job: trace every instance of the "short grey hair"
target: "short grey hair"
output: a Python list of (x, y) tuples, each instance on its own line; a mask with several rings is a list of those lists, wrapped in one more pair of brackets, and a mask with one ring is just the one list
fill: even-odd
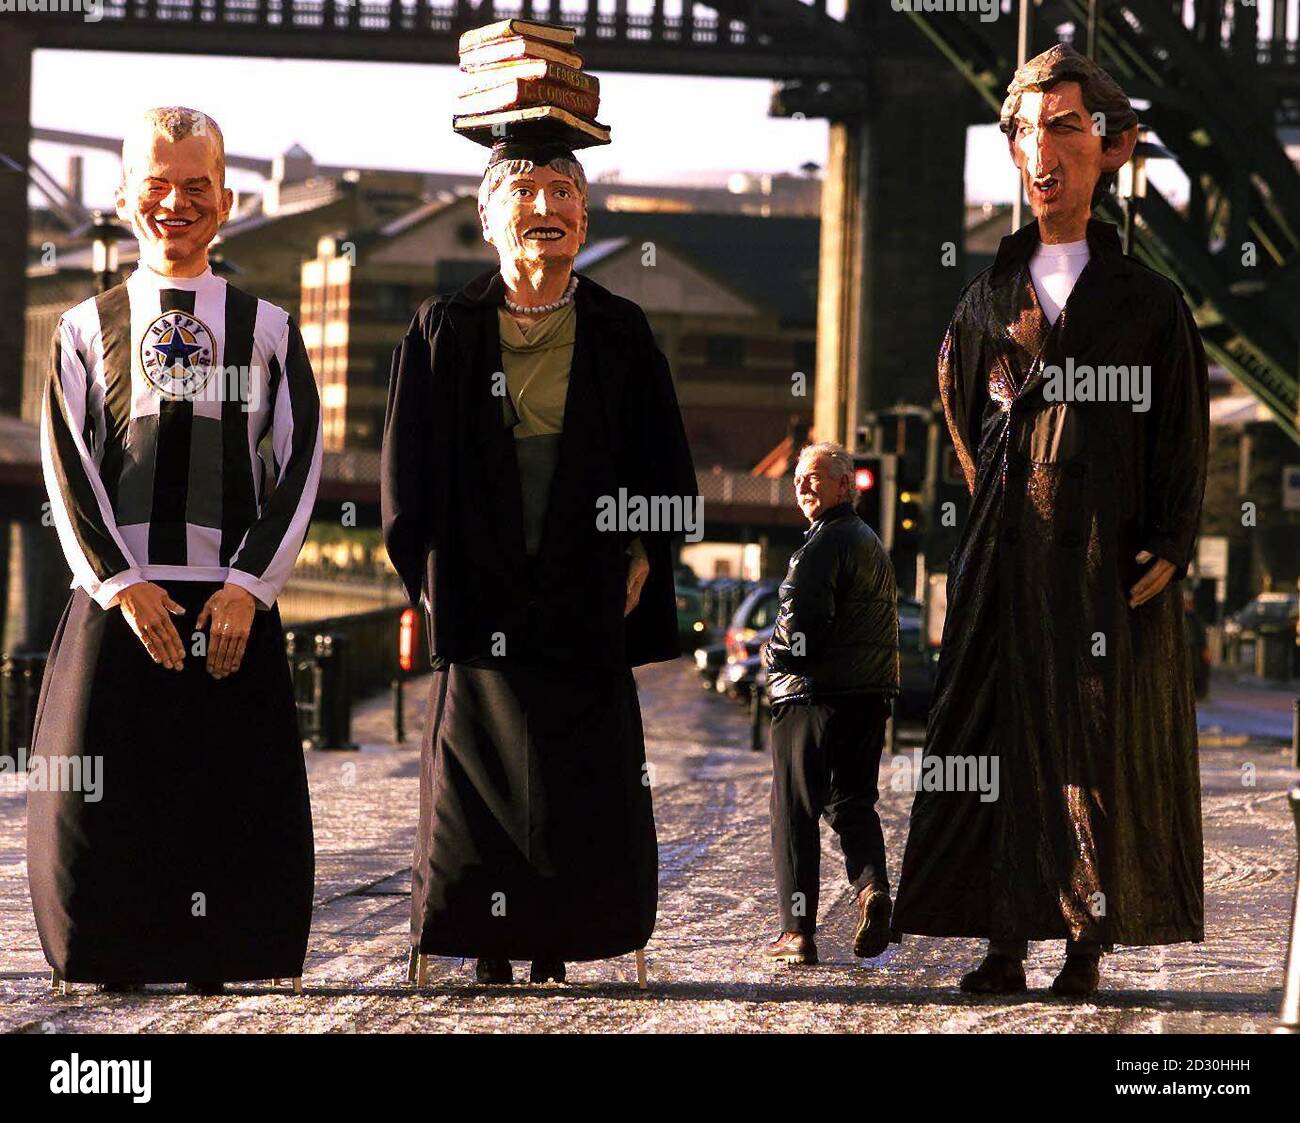
[(799, 454), (796, 464), (796, 474), (800, 465), (815, 460), (820, 457), (826, 457), (829, 473), (832, 478), (852, 478), (854, 473), (853, 459), (849, 452), (840, 444), (832, 442), (818, 442), (804, 447)]
[(205, 113), (183, 106), (154, 107), (144, 112), (138, 124), (126, 133), (122, 147), (122, 167), (123, 181), (127, 178), (133, 148), (138, 144), (147, 127), (151, 135), (162, 135), (173, 141), (179, 141), (190, 136), (205, 137), (210, 141), (216, 156), (220, 186), (225, 184), (225, 157), (224, 136), (218, 123)]
[[(484, 213), (492, 193), (512, 175), (532, 173), (536, 166), (534, 161), (523, 159), (502, 160), (486, 169), (478, 191), (478, 209), (480, 214)], [(575, 184), (586, 206), (588, 194), (588, 182), (583, 169), (576, 159), (557, 157), (545, 164), (548, 168), (571, 179)]]

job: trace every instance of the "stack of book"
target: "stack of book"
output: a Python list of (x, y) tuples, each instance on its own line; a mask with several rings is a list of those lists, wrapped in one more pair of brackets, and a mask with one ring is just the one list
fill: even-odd
[(459, 63), (466, 80), (453, 119), (454, 130), (488, 147), (504, 137), (524, 133), (555, 136), (574, 148), (610, 143), (610, 129), (596, 120), (599, 103), (599, 79), (582, 72), (582, 58), (572, 50), (577, 31), (560, 25), (515, 19), (508, 19), (466, 32), (459, 40)]

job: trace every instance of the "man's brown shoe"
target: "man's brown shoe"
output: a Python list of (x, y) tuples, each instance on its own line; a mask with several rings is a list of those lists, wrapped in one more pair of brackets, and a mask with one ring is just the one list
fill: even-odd
[(963, 992), (986, 995), (1008, 995), (1026, 991), (1026, 981), (1022, 961), (1016, 958), (989, 953), (975, 970), (963, 976), (959, 987)]
[(1051, 992), (1059, 997), (1081, 998), (1095, 993), (1099, 986), (1098, 957), (1093, 955), (1067, 955), (1063, 968), (1051, 985)]
[(869, 885), (858, 894), (857, 903), (859, 919), (853, 941), (853, 952), (855, 956), (874, 960), (883, 953), (889, 944), (892, 906), (888, 891)]
[(771, 962), (782, 962), (798, 965), (815, 965), (818, 961), (817, 950), (813, 936), (795, 932), (783, 932), (765, 948), (764, 957)]

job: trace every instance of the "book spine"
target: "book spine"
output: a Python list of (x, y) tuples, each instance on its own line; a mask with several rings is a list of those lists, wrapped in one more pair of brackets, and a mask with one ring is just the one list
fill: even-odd
[(565, 84), (544, 80), (520, 82), (520, 104), (526, 105), (541, 104), (551, 104), (568, 110), (580, 116), (594, 118), (597, 113), (599, 102), (598, 96), (573, 89)]
[(514, 19), (508, 19), (464, 32), (458, 42), (458, 51), (463, 53), (469, 50), (500, 39), (520, 35), (560, 46), (571, 46), (576, 40), (576, 29), (549, 25)]
[[(472, 73), (497, 63), (530, 59), (559, 62), (577, 69), (582, 65), (581, 57), (561, 47), (554, 47), (518, 37), (489, 44), (462, 55), (460, 59), (460, 69), (465, 72)], [(553, 59), (540, 51), (551, 50), (562, 55), (563, 59)]]
[(597, 96), (599, 95), (599, 81), (596, 77), (558, 62), (548, 61), (547, 66), (546, 77), (551, 80), (563, 83), (575, 89)]
[(461, 97), (469, 97), (514, 80), (550, 80), (599, 98), (599, 80), (595, 77), (556, 62), (530, 59), (499, 64), (474, 71), (460, 92)]
[(594, 118), (598, 110), (599, 97), (558, 83), (541, 80), (518, 80), (478, 94), (462, 96), (457, 106), (464, 113), (486, 112), (543, 105), (553, 105), (583, 117)]

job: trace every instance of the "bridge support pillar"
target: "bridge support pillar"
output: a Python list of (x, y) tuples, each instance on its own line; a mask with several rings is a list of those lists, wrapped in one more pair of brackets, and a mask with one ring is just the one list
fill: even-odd
[(822, 201), (814, 436), (855, 446), (863, 413), (902, 402), (928, 405), (936, 395), (936, 352), (965, 278), (963, 237), (965, 144), (969, 98), (959, 74), (908, 59), (883, 57), (870, 61), (867, 102), (859, 115), (832, 120)]
[(0, 102), (0, 412), (16, 416), (20, 410), (25, 339), (25, 275), (29, 224), (27, 203), (30, 127), (30, 86), (32, 43), (20, 24), (0, 35), (0, 71), (10, 92)]
[[(4, 35), (0, 35), (0, 69), (10, 93), (0, 99), (0, 413), (17, 416), (21, 404), (25, 342), (26, 297), (25, 286), (29, 221), (27, 199), (30, 128), (30, 81), (32, 42), (17, 19), (9, 17)], [(4, 636), (9, 589), (7, 560), (10, 523), (0, 516), (0, 641)]]

